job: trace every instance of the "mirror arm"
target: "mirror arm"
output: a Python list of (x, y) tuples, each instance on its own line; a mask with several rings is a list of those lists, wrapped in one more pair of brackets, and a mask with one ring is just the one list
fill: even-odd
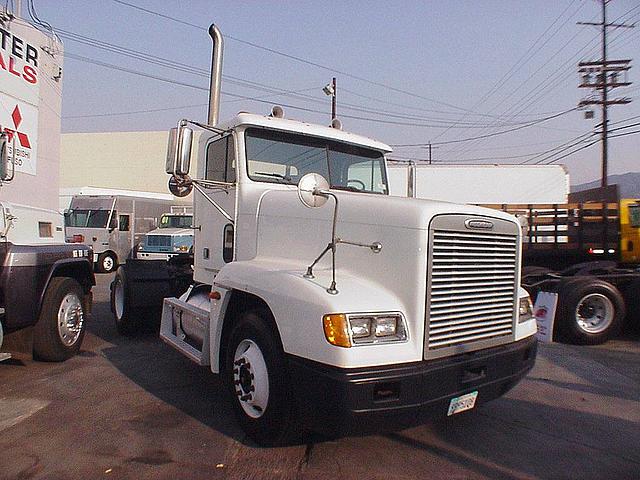
[(216, 208), (220, 214), (224, 216), (230, 223), (235, 224), (234, 220), (221, 206), (208, 196), (205, 190), (200, 186), (198, 181), (193, 180), (192, 183), (193, 187), (204, 196), (204, 198)]
[(314, 278), (313, 272), (313, 268), (324, 255), (331, 249), (332, 254), (332, 281), (330, 286), (326, 291), (330, 294), (334, 295), (339, 293), (336, 287), (336, 272), (335, 261), (336, 247), (338, 240), (336, 236), (336, 230), (339, 202), (337, 196), (333, 193), (327, 190), (321, 190), (316, 188), (313, 192), (314, 195), (319, 195), (333, 198), (335, 202), (332, 225), (332, 239), (325, 249), (320, 255), (307, 269), (307, 271), (304, 276), (306, 278)]

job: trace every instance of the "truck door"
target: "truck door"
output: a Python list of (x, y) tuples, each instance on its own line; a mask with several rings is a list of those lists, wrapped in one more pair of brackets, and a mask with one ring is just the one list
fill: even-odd
[(640, 262), (640, 200), (632, 199), (625, 199), (620, 201), (620, 224), (621, 228), (620, 235), (621, 262), (625, 263), (630, 263), (634, 264)]
[[(233, 225), (199, 190), (194, 190), (194, 257), (196, 277), (200, 268), (215, 275), (226, 263), (233, 260), (234, 243), (235, 235)], [(234, 136), (229, 134), (221, 138), (216, 137), (205, 146), (204, 180), (220, 184), (203, 187), (208, 197), (222, 208), (235, 221), (236, 199), (236, 152)]]

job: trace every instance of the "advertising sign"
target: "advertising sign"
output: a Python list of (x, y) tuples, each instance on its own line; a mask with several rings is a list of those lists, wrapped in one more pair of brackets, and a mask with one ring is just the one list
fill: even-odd
[(537, 296), (534, 308), (534, 312), (537, 323), (537, 336), (538, 340), (544, 343), (551, 343), (553, 340), (554, 319), (557, 305), (558, 295), (557, 293), (547, 292), (540, 291)]
[(9, 157), (14, 161), (15, 171), (36, 176), (37, 160), (38, 113), (39, 99), (39, 48), (31, 44), (23, 37), (7, 29), (0, 27), (0, 130), (8, 133), (9, 147)]
[(14, 163), (16, 172), (20, 172), (36, 176), (37, 158), (38, 109), (34, 106), (16, 100), (12, 97), (4, 93), (0, 93), (0, 129), (8, 134), (9, 145), (8, 152), (10, 157)]

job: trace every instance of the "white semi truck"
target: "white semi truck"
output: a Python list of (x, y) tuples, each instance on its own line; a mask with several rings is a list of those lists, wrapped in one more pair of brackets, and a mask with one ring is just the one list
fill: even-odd
[[(119, 331), (136, 331), (146, 311), (163, 303), (160, 338), (198, 364), (220, 375), (230, 394), (239, 423), (253, 439), (264, 446), (290, 441), (302, 429), (336, 432), (362, 431), (364, 427), (421, 422), (428, 415), (453, 415), (505, 394), (531, 370), (536, 356), (536, 324), (527, 292), (520, 287), (521, 228), (514, 216), (478, 207), (388, 196), (386, 155), (392, 150), (383, 143), (334, 128), (285, 119), (279, 106), (268, 116), (241, 113), (225, 123), (218, 123), (222, 46), (221, 33), (212, 25), (209, 31), (214, 41), (209, 119), (207, 124), (183, 120), (170, 137), (167, 165), (174, 194), (194, 191), (194, 265), (157, 261), (133, 261), (118, 269), (112, 287), (111, 304)], [(197, 145), (198, 171), (195, 178), (188, 177), (192, 132), (186, 125), (195, 124), (204, 130)]]
[[(42, 32), (21, 19), (3, 10), (0, 14), (0, 157), (0, 346), (5, 350), (13, 345), (28, 346), (36, 358), (49, 361), (63, 361), (78, 352), (83, 339), (91, 303), (91, 289), (95, 283), (91, 263), (91, 251), (85, 244), (65, 245), (62, 215), (50, 206), (57, 204), (59, 163), (62, 59), (62, 45), (54, 36)], [(0, 355), (0, 360), (10, 356), (8, 352)]]

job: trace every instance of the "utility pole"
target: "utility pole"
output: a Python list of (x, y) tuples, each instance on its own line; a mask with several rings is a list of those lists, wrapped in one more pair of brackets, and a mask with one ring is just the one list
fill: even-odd
[[(629, 98), (618, 98), (612, 99), (608, 98), (609, 89), (631, 85), (628, 79), (628, 72), (630, 68), (631, 59), (619, 60), (608, 60), (607, 55), (607, 28), (633, 28), (634, 25), (607, 23), (606, 6), (609, 0), (601, 0), (602, 6), (602, 21), (598, 23), (588, 22), (578, 22), (579, 25), (601, 26), (602, 36), (602, 59), (597, 61), (581, 62), (577, 65), (582, 78), (579, 88), (588, 88), (600, 91), (600, 99), (588, 98), (581, 100), (578, 106), (602, 105), (602, 170), (601, 187), (605, 188), (608, 184), (608, 105), (631, 103)], [(618, 80), (621, 75), (625, 76), (622, 81)]]
[(332, 99), (332, 120), (336, 119), (336, 104), (337, 86), (336, 77), (332, 77), (332, 86), (333, 90)]

